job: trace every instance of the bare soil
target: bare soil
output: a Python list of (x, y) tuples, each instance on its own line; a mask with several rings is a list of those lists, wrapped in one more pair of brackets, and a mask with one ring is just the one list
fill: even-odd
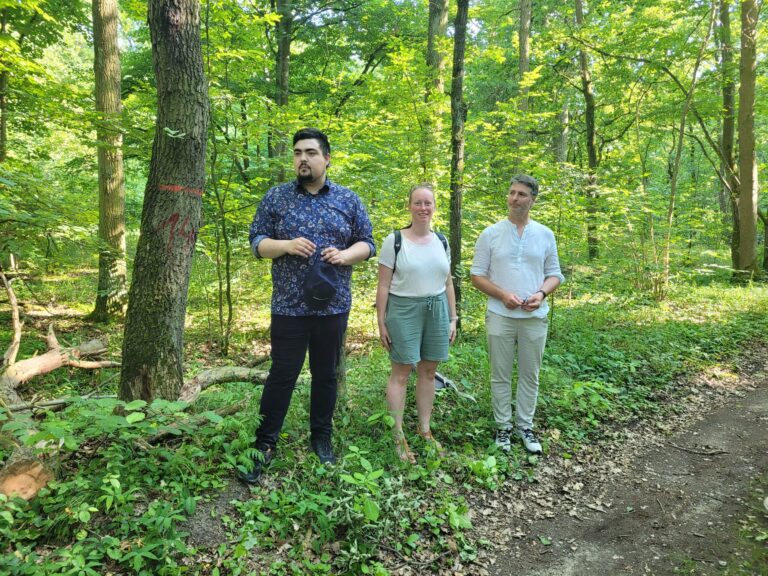
[(510, 506), (496, 507), (510, 510), (504, 528), (492, 521), (493, 531), (504, 536), (494, 539), (483, 562), (490, 575), (564, 576), (638, 574), (768, 574), (768, 543), (764, 543), (766, 561), (755, 572), (738, 569), (742, 555), (738, 543), (739, 522), (754, 511), (755, 480), (768, 478), (768, 352), (758, 349), (741, 362), (737, 374), (720, 368), (684, 384), (689, 392), (681, 398), (682, 413), (675, 418), (648, 423), (639, 430), (622, 434), (617, 441), (597, 447), (571, 460), (545, 456), (537, 484), (514, 487), (503, 497)]

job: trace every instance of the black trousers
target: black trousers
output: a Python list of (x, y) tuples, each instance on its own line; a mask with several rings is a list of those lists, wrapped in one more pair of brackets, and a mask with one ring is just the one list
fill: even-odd
[(327, 316), (296, 316), (273, 315), (271, 321), (271, 351), (272, 363), (261, 399), (260, 410), (262, 421), (256, 435), (257, 446), (275, 447), (287, 412), (295, 385), (303, 365), (308, 349), (311, 379), (310, 428), (313, 437), (331, 436), (332, 430), (332, 419), (337, 397), (337, 366), (342, 340), (347, 327), (348, 313)]

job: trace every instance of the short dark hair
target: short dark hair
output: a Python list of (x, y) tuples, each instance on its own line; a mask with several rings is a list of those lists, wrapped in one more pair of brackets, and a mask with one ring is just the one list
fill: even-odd
[(539, 185), (537, 180), (533, 177), (526, 174), (518, 174), (513, 176), (510, 183), (510, 186), (516, 183), (519, 183), (529, 187), (533, 196), (537, 196), (539, 192)]
[(315, 139), (320, 143), (321, 150), (324, 156), (330, 155), (331, 147), (327, 135), (318, 129), (309, 127), (298, 130), (293, 137), (293, 146), (300, 140)]

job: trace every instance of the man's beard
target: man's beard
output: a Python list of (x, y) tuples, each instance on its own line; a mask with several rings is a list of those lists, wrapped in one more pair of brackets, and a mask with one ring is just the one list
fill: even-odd
[[(309, 166), (305, 165), (306, 166), (301, 166), (297, 172), (297, 179), (300, 184), (305, 184), (310, 183), (314, 180), (314, 176), (312, 170)], [(302, 173), (303, 168), (307, 169), (307, 173)]]

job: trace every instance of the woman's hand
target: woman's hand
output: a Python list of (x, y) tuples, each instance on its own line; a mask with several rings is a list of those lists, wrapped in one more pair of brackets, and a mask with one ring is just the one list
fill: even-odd
[(391, 339), (388, 333), (387, 327), (383, 324), (379, 326), (380, 340), (384, 348), (389, 352), (391, 345)]
[(450, 322), (449, 327), (449, 342), (451, 345), (454, 341), (456, 337), (457, 331), (457, 318), (453, 318)]

